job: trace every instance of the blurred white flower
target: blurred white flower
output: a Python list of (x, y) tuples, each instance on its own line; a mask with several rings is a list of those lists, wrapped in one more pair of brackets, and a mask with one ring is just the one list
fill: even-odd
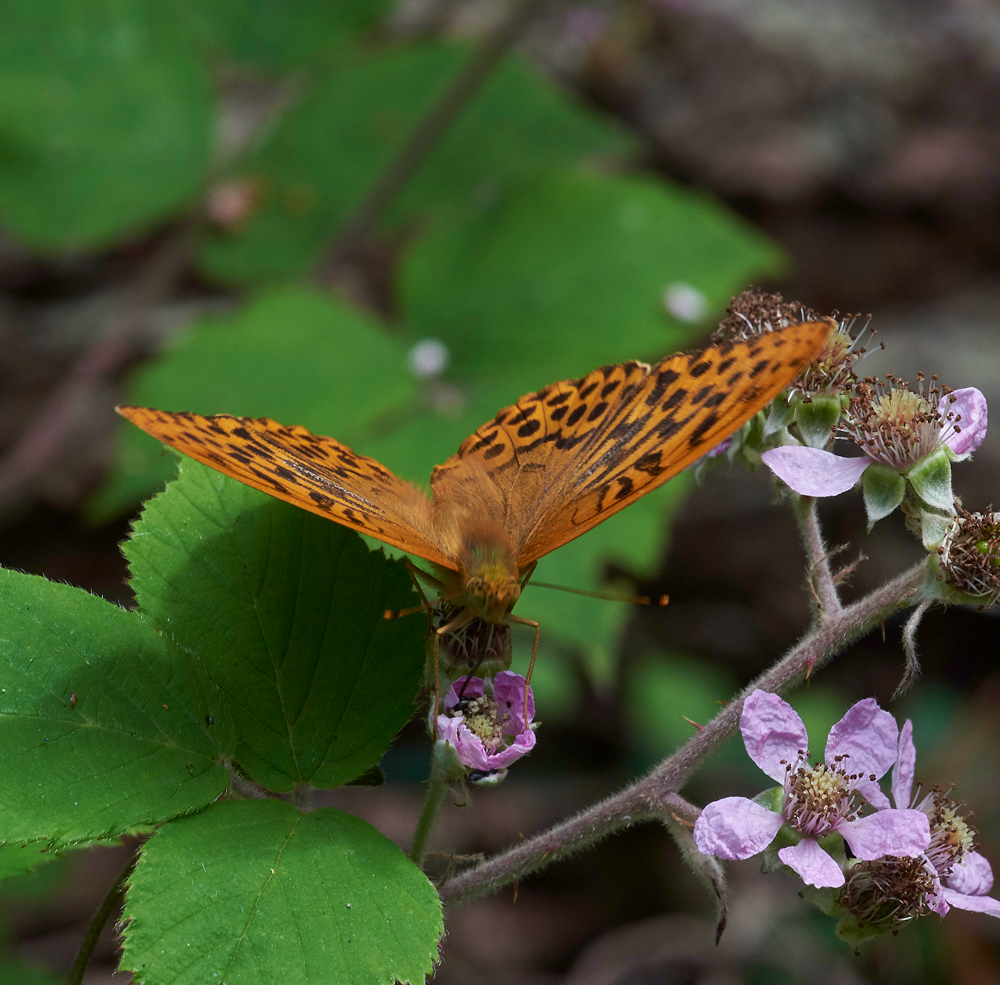
[(680, 321), (691, 322), (700, 322), (708, 312), (708, 302), (706, 296), (689, 284), (679, 282), (668, 285), (663, 294), (663, 303), (668, 313)]
[(413, 375), (419, 379), (439, 376), (450, 362), (450, 351), (442, 341), (431, 338), (422, 340), (415, 344), (407, 355), (407, 363)]

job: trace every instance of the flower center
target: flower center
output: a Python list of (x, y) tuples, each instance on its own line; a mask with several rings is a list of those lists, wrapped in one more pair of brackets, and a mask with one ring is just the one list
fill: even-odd
[(963, 805), (950, 799), (940, 789), (935, 789), (917, 805), (917, 809), (927, 814), (930, 823), (931, 840), (925, 854), (941, 878), (946, 877), (955, 865), (961, 862), (962, 858), (975, 847), (975, 830), (964, 818), (960, 812)]
[(926, 912), (926, 898), (935, 892), (934, 879), (922, 858), (903, 858), (888, 856), (879, 860), (857, 862), (837, 902), (858, 918), (858, 928), (867, 926), (895, 932), (909, 920)]
[[(905, 469), (938, 448), (952, 429), (938, 409), (943, 390), (936, 386), (929, 388), (926, 394), (909, 390), (903, 382), (890, 378), (888, 391), (879, 393), (877, 388), (884, 388), (886, 384), (870, 380), (858, 387), (847, 414), (843, 432), (873, 459), (892, 468)], [(918, 379), (918, 388), (925, 385), (921, 375)]]
[(983, 514), (972, 514), (958, 506), (957, 517), (950, 527), (938, 552), (941, 560), (941, 566), (949, 583), (967, 595), (985, 597), (987, 605), (994, 604), (1000, 596), (1000, 515), (988, 511)]
[[(840, 764), (847, 756), (837, 757), (834, 767), (819, 763), (813, 766), (786, 764), (785, 793), (783, 814), (790, 825), (803, 834), (819, 837), (829, 832), (838, 820), (850, 821), (855, 819), (858, 806), (852, 782), (859, 778), (848, 774)], [(801, 752), (799, 763), (803, 763), (806, 754)]]

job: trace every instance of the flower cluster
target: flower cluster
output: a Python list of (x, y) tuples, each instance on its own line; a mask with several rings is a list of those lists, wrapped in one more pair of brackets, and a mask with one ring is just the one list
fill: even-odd
[[(698, 851), (731, 861), (764, 853), (766, 867), (792, 869), (809, 888), (809, 897), (838, 920), (838, 933), (853, 944), (886, 931), (894, 932), (912, 918), (932, 912), (944, 915), (951, 906), (1000, 916), (1000, 903), (986, 895), (993, 884), (989, 862), (975, 850), (975, 833), (962, 814), (961, 806), (936, 787), (924, 796), (913, 792), (915, 757), (911, 721), (898, 731), (895, 720), (870, 698), (856, 703), (830, 731), (823, 762), (813, 762), (807, 751), (807, 732), (798, 714), (778, 696), (758, 690), (746, 699), (740, 725), (748, 755), (767, 775), (781, 784), (752, 800), (733, 796), (708, 804), (693, 827)], [(892, 768), (891, 801), (877, 782)]]

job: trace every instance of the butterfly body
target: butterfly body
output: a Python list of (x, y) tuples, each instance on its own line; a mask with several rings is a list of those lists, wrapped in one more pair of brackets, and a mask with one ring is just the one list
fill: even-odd
[(464, 439), (457, 453), (432, 471), (429, 497), (375, 460), (359, 455), (334, 439), (268, 419), (166, 412), (142, 407), (121, 407), (118, 412), (158, 439), (237, 480), (429, 561), (437, 577), (423, 573), (457, 614), (435, 630), (437, 639), (480, 620), (490, 625), (524, 623), (538, 626), (511, 613), (538, 559), (602, 522), (690, 465), (752, 417), (801, 373), (827, 340), (834, 323), (822, 320), (794, 325), (749, 339), (724, 341), (701, 352), (670, 355), (653, 366), (635, 361), (602, 367), (578, 379), (557, 382), (520, 398)]

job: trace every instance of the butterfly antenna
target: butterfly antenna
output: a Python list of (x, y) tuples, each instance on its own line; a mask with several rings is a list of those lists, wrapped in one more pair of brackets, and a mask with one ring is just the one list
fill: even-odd
[(657, 606), (666, 606), (669, 602), (669, 595), (663, 594), (655, 598), (649, 596), (627, 595), (609, 592), (592, 591), (536, 581), (529, 581), (528, 586), (546, 588), (599, 599), (633, 604)]

